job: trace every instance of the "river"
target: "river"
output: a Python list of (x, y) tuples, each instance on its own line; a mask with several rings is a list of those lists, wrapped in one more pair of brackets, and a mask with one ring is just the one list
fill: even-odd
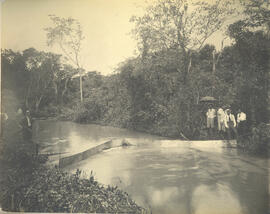
[(115, 185), (127, 192), (139, 205), (151, 209), (152, 213), (211, 214), (263, 214), (268, 213), (269, 196), (268, 198), (269, 180), (268, 159), (261, 157), (253, 157), (239, 153), (236, 149), (223, 147), (219, 142), (188, 142), (177, 140), (173, 140), (129, 130), (95, 125), (84, 125), (68, 122), (44, 120), (35, 122), (34, 129), (34, 139), (40, 146), (41, 152), (54, 153), (60, 153), (51, 161), (80, 152), (105, 142), (111, 139), (124, 138), (136, 146), (114, 148), (102, 152), (77, 163), (67, 166), (64, 170), (74, 172), (77, 168), (83, 170), (85, 177), (92, 171), (96, 179), (105, 185)]

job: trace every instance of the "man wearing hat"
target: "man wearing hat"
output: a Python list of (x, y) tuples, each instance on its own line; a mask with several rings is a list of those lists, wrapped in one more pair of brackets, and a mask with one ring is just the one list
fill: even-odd
[(246, 130), (246, 114), (239, 109), (237, 113), (237, 126), (239, 134), (241, 135), (245, 134)]
[(30, 112), (28, 109), (25, 114), (25, 116), (22, 121), (23, 135), (24, 140), (27, 141), (31, 140), (32, 136), (32, 119), (30, 113)]
[(220, 131), (225, 132), (225, 128), (224, 123), (225, 113), (223, 109), (224, 109), (224, 106), (220, 106), (217, 112), (217, 117), (218, 127), (218, 131), (220, 132), (222, 132)]
[(209, 131), (209, 135), (212, 136), (214, 127), (214, 120), (216, 116), (216, 110), (214, 109), (212, 103), (211, 105), (210, 103), (209, 108), (206, 114), (207, 118), (207, 127)]
[(232, 131), (234, 133), (234, 137), (237, 137), (236, 123), (235, 116), (233, 115), (231, 110), (229, 109), (228, 108), (225, 112), (225, 117), (224, 124), (226, 128), (227, 135), (229, 140), (231, 139), (231, 135)]

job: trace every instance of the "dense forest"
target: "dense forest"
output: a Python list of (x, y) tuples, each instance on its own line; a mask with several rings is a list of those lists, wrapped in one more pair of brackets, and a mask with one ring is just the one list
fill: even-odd
[[(222, 5), (219, 1), (214, 5), (210, 6), (204, 3), (199, 4), (200, 13), (188, 13), (188, 1), (179, 6), (176, 1), (167, 0), (158, 2), (154, 5), (149, 6), (144, 16), (130, 18), (135, 25), (133, 34), (138, 43), (139, 56), (121, 62), (113, 75), (104, 76), (97, 72), (83, 72), (82, 81), (83, 102), (80, 101), (80, 79), (77, 74), (82, 68), (68, 64), (63, 55), (48, 53), (30, 48), (20, 52), (15, 52), (11, 50), (2, 50), (2, 64), (3, 112), (16, 111), (19, 106), (31, 110), (33, 116), (40, 117), (46, 117), (51, 116), (76, 121), (82, 123), (96, 123), (128, 128), (172, 137), (181, 137), (185, 136), (190, 139), (203, 139), (205, 135), (205, 106), (199, 102), (202, 96), (213, 96), (218, 100), (217, 105), (230, 105), (234, 112), (239, 108), (246, 112), (250, 126), (269, 122), (269, 73), (270, 59), (269, 6), (266, 2), (258, 0), (243, 4), (243, 18), (225, 26), (226, 17), (234, 14), (228, 5)], [(219, 50), (205, 42), (216, 30), (223, 30), (231, 41), (231, 45), (223, 47)], [(8, 105), (7, 99), (9, 91), (15, 93), (19, 102), (15, 105)]]
[[(270, 17), (269, 2), (262, 0), (252, 0), (242, 1), (240, 12), (236, 10), (232, 1), (214, 1), (213, 5), (202, 1), (191, 5), (190, 0), (157, 0), (155, 4), (149, 5), (144, 15), (131, 17), (130, 21), (134, 23), (132, 34), (138, 45), (138, 56), (122, 61), (112, 75), (105, 76), (98, 72), (85, 70), (80, 64), (79, 58), (82, 33), (79, 23), (71, 18), (66, 19), (55, 16), (49, 16), (56, 27), (46, 28), (48, 45), (59, 44), (63, 54), (42, 51), (31, 48), (21, 51), (1, 49), (1, 84), (2, 100), (1, 113), (8, 115), (2, 122), (3, 130), (0, 143), (0, 205), (4, 210), (13, 211), (50, 212), (116, 212), (149, 213), (145, 209), (140, 207), (124, 192), (115, 187), (106, 187), (94, 180), (92, 174), (89, 179), (82, 178), (80, 170), (71, 175), (56, 167), (51, 168), (44, 165), (49, 157), (45, 154), (38, 154), (38, 149), (32, 139), (22, 140), (16, 114), (20, 107), (25, 114), (28, 109), (34, 118), (55, 118), (59, 120), (69, 120), (81, 123), (94, 123), (136, 130), (173, 138), (188, 139), (209, 139), (206, 128), (206, 115), (207, 103), (200, 102), (202, 97), (211, 96), (216, 99), (215, 107), (224, 106), (232, 109), (234, 114), (239, 108), (247, 114), (248, 129), (244, 136), (237, 139), (237, 143), (251, 152), (265, 150), (269, 147), (270, 133), (269, 121), (270, 111)], [(207, 43), (216, 31), (221, 31), (231, 43), (225, 46), (222, 41), (219, 49)], [(70, 41), (60, 40), (67, 35)], [(72, 52), (66, 51), (66, 46), (70, 48)], [(229, 20), (228, 17), (238, 17)]]

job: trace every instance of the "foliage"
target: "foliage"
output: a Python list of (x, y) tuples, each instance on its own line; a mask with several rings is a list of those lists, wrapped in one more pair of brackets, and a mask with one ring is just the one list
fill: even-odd
[[(18, 73), (18, 77), (27, 77), (26, 81), (19, 93), (27, 94), (27, 90), (31, 86), (28, 105), (35, 109), (35, 104), (38, 97), (42, 97), (36, 116), (59, 116), (59, 118), (68, 119), (83, 123), (92, 122), (134, 129), (166, 136), (177, 137), (186, 137), (190, 139), (205, 139), (205, 107), (199, 105), (200, 98), (209, 95), (214, 81), (213, 95), (218, 99), (220, 104), (230, 104), (234, 110), (240, 108), (247, 113), (249, 125), (254, 122), (267, 122), (269, 113), (267, 100), (269, 80), (268, 66), (269, 46), (269, 39), (260, 31), (252, 32), (240, 25), (241, 21), (229, 26), (228, 33), (235, 40), (235, 44), (225, 48), (218, 53), (219, 57), (215, 73), (212, 72), (212, 54), (215, 47), (206, 44), (201, 50), (193, 52), (193, 66), (189, 73), (187, 84), (177, 70), (182, 67), (178, 60), (179, 53), (173, 48), (149, 54), (144, 60), (140, 57), (129, 59), (119, 65), (117, 74), (105, 77), (95, 72), (90, 72), (84, 77), (85, 89), (84, 87), (85, 100), (83, 104), (78, 104), (78, 87), (79, 81), (70, 77), (77, 70), (69, 66), (59, 63), (59, 56), (51, 53), (43, 53), (32, 49), (26, 50), (21, 54), (6, 50), (2, 54), (3, 64), (3, 77), (9, 84), (3, 86), (7, 88), (14, 88), (17, 83), (22, 84), (14, 74)], [(61, 102), (56, 102), (57, 95), (54, 91), (58, 91), (58, 97), (62, 95)], [(42, 80), (48, 83), (37, 84)], [(17, 70), (17, 64), (23, 70)], [(69, 80), (66, 86), (64, 80)], [(29, 86), (30, 79), (33, 83)]]
[(60, 55), (47, 52), (38, 51), (33, 48), (25, 49), (22, 53), (9, 50), (2, 50), (1, 60), (3, 85), (4, 89), (13, 91), (19, 99), (20, 106), (16, 104), (16, 108), (29, 108), (34, 114), (39, 115), (43, 108), (49, 105), (60, 106), (70, 101), (69, 96), (70, 96), (69, 91), (74, 91), (74, 87), (70, 77), (76, 72), (74, 68), (68, 65), (61, 63), (61, 57)]
[(267, 108), (268, 104), (268, 99), (267, 101), (269, 86), (269, 58), (270, 54), (269, 50), (270, 44), (270, 40), (264, 35), (262, 31), (258, 31), (252, 32), (245, 28), (245, 30), (242, 29), (243, 27), (240, 22), (236, 22), (230, 26), (229, 31), (230, 35), (236, 40), (236, 44), (233, 48), (236, 53), (236, 57), (234, 61), (238, 62), (237, 68), (238, 72), (237, 72), (231, 77), (234, 77), (234, 83), (239, 82), (238, 86), (237, 95), (240, 98), (236, 104), (240, 106), (241, 102), (243, 107), (250, 117), (250, 120), (254, 122), (268, 122), (269, 113)]
[[(16, 178), (8, 181), (8, 192), (6, 192), (5, 200), (11, 200), (10, 197), (15, 191), (16, 193), (13, 199), (18, 202), (15, 204), (19, 206), (13, 210), (8, 207), (2, 207), (6, 210), (13, 211), (36, 212), (62, 212), (69, 213), (71, 212), (90, 213), (94, 212), (103, 213), (107, 212), (112, 213), (131, 213), (143, 213), (144, 209), (135, 204), (135, 202), (130, 198), (128, 194), (120, 190), (116, 187), (105, 187), (97, 182), (92, 175), (88, 178), (83, 178), (81, 175), (81, 171), (77, 170), (76, 174), (68, 174), (57, 168), (46, 168), (42, 167), (33, 172), (28, 178), (32, 181), (28, 184), (23, 186), (17, 187), (12, 185), (18, 182)], [(6, 205), (8, 201), (4, 201), (5, 206)]]
[[(72, 77), (78, 70), (61, 62), (58, 55), (31, 50), (27, 50), (20, 54), (7, 49), (3, 53), (3, 77), (11, 85), (21, 84), (22, 88), (19, 94), (26, 94), (30, 80), (34, 83), (31, 87), (29, 99), (30, 105), (33, 109), (41, 98), (38, 111), (44, 114), (56, 114), (61, 118), (69, 118), (81, 123), (91, 122), (128, 128), (172, 137), (194, 139), (207, 139), (205, 113), (207, 106), (200, 103), (201, 97), (212, 95), (218, 100), (217, 105), (230, 105), (235, 114), (239, 107), (246, 113), (249, 127), (262, 122), (267, 123), (269, 119), (269, 76), (270, 39), (267, 29), (263, 28), (268, 22), (269, 9), (265, 2), (259, 0), (243, 2), (242, 20), (237, 20), (227, 28), (227, 34), (233, 42), (230, 46), (225, 47), (218, 51), (211, 45), (205, 44), (207, 40), (216, 30), (223, 29), (227, 17), (233, 13), (230, 9), (231, 3), (216, 0), (212, 3), (200, 2), (192, 2), (184, 0), (169, 0), (161, 1), (157, 0), (147, 8), (145, 14), (131, 19), (135, 24), (133, 34), (137, 40), (140, 53), (137, 57), (128, 59), (121, 63), (114, 74), (109, 76), (103, 76), (96, 72), (89, 72), (80, 79), (84, 82), (84, 102), (79, 105), (79, 86), (82, 82)], [(73, 19), (64, 19), (54, 16), (50, 16), (55, 26), (47, 29), (49, 44), (58, 43), (79, 51), (79, 43), (82, 38), (81, 26)], [(72, 46), (70, 39), (77, 36), (76, 45)], [(21, 82), (16, 77), (24, 77), (26, 82)], [(45, 83), (37, 84), (40, 77)]]
[(56, 114), (56, 118), (63, 121), (65, 120), (69, 121), (73, 121), (74, 119), (74, 109), (72, 109), (68, 107), (62, 107), (61, 109), (61, 113), (58, 112), (57, 116)]
[(261, 0), (248, 0), (244, 1), (241, 1), (241, 2), (244, 7), (244, 13), (246, 16), (245, 20), (244, 18), (244, 23), (248, 26), (253, 28), (264, 27), (265, 27), (266, 33), (267, 34), (269, 35), (270, 25), (270, 12), (269, 8), (270, 8), (269, 2)]
[(268, 152), (270, 139), (270, 128), (269, 124), (261, 123), (251, 128), (251, 132), (246, 135), (243, 137), (239, 138), (238, 143), (238, 145), (242, 150), (243, 151), (253, 154), (266, 154), (267, 156)]
[[(83, 76), (79, 58), (83, 38), (80, 24), (72, 18), (65, 19), (54, 16), (50, 16), (55, 26), (46, 29), (49, 46), (58, 43), (66, 58), (58, 54), (44, 52), (29, 48), (20, 53), (9, 50), (1, 50), (3, 90), (3, 111), (10, 117), (3, 125), (5, 129), (1, 142), (1, 165), (5, 166), (5, 173), (0, 173), (2, 182), (0, 194), (1, 205), (5, 209), (12, 211), (61, 212), (131, 212), (140, 213), (145, 211), (131, 200), (127, 194), (114, 187), (105, 187), (96, 182), (92, 176), (88, 179), (81, 177), (81, 172), (71, 175), (63, 172), (57, 168), (48, 168), (44, 165), (47, 157), (35, 154), (34, 143), (24, 142), (14, 112), (24, 104), (36, 116), (55, 116), (59, 118), (73, 120), (80, 123), (97, 123), (133, 129), (169, 137), (195, 139), (207, 139), (205, 115), (207, 105), (200, 103), (200, 98), (211, 94), (217, 99), (219, 105), (230, 105), (235, 114), (239, 107), (247, 114), (248, 132), (238, 139), (239, 147), (250, 152), (257, 153), (269, 147), (270, 135), (269, 120), (269, 104), (270, 92), (269, 88), (270, 70), (269, 6), (265, 1), (257, 0), (243, 2), (245, 16), (228, 27), (227, 34), (235, 42), (217, 52), (214, 46), (205, 44), (206, 39), (223, 26), (227, 16), (233, 12), (228, 9), (230, 5), (223, 1), (214, 1), (213, 5), (205, 2), (194, 3), (184, 0), (157, 0), (154, 4), (149, 6), (144, 16), (131, 18), (135, 22), (134, 35), (137, 40), (140, 53), (136, 58), (128, 59), (120, 64), (116, 73), (110, 76), (103, 76), (96, 72), (89, 72)], [(79, 95), (84, 93), (84, 102), (79, 102)], [(72, 78), (79, 72), (80, 79)], [(72, 61), (76, 68), (67, 64)]]
[(60, 48), (67, 61), (73, 64), (76, 68), (80, 78), (80, 93), (81, 103), (83, 100), (83, 95), (82, 78), (84, 70), (82, 67), (80, 60), (80, 55), (82, 42), (84, 38), (80, 23), (76, 20), (72, 18), (64, 18), (58, 17), (54, 15), (49, 15), (50, 18), (53, 23), (53, 27), (49, 27), (44, 29), (47, 33), (47, 42), (48, 46), (58, 45)]
[(183, 85), (182, 90), (188, 93), (186, 86), (188, 84), (190, 71), (193, 65), (193, 53), (200, 50), (205, 44), (206, 40), (210, 38), (212, 34), (221, 29), (228, 17), (234, 13), (235, 9), (231, 5), (231, 1), (225, 1), (217, 0), (210, 3), (203, 1), (171, 0), (156, 0), (147, 7), (144, 15), (137, 17), (135, 16), (131, 18), (131, 22), (135, 22), (135, 27), (133, 30), (133, 34), (138, 44), (138, 48), (143, 61), (151, 54), (171, 50), (175, 50), (175, 54), (173, 58), (175, 59), (176, 69), (179, 73), (179, 77), (183, 79), (183, 84), (177, 86), (181, 87)]
[(80, 103), (79, 105), (78, 103), (74, 110), (74, 120), (75, 122), (84, 123), (88, 122), (88, 111), (85, 106), (84, 103)]
[[(39, 52), (31, 47), (30, 49), (24, 50), (23, 55), (25, 58), (25, 62), (27, 70), (30, 74), (30, 80), (26, 96), (26, 104), (27, 108), (31, 108), (38, 112), (40, 104), (44, 99), (44, 97), (48, 97), (47, 95), (52, 92), (51, 89), (52, 89), (51, 85), (53, 81), (53, 77), (55, 72), (60, 69), (60, 65), (59, 60), (60, 56), (49, 53)], [(29, 106), (30, 102), (33, 106)]]
[[(30, 78), (30, 74), (31, 73), (27, 72), (26, 63), (24, 58), (21, 53), (15, 52), (11, 50), (1, 50), (1, 71), (2, 85), (2, 89), (8, 90), (17, 88), (17, 87), (21, 89), (19, 90), (13, 90), (13, 93), (17, 94), (15, 95), (20, 98), (19, 103), (24, 102), (24, 98), (27, 92), (27, 90), (29, 83)], [(1, 96), (4, 96), (3, 92)]]
[[(3, 135), (0, 142), (1, 147), (0, 154), (0, 200), (1, 208), (6, 211), (21, 212), (73, 212), (90, 213), (94, 212), (105, 213), (146, 213), (144, 209), (140, 207), (132, 200), (128, 194), (120, 190), (116, 187), (104, 186), (100, 184), (93, 178), (92, 174), (88, 179), (81, 176), (80, 170), (73, 174), (69, 174), (56, 167), (52, 168), (45, 164), (48, 158), (48, 155), (37, 154), (35, 145), (30, 138), (26, 140), (22, 138), (21, 128), (19, 124), (20, 116), (12, 117), (11, 113), (9, 119), (3, 123)], [(16, 97), (11, 93), (13, 102), (16, 102)]]
[(206, 2), (181, 0), (166, 0), (164, 1), (156, 1), (147, 7), (145, 15), (138, 17), (132, 17), (131, 21), (135, 22), (136, 26), (134, 30), (135, 38), (139, 39), (139, 44), (148, 51), (152, 52), (156, 52), (164, 49), (168, 49), (174, 47), (181, 47), (182, 51), (201, 49), (206, 39), (210, 37), (214, 32), (221, 28), (227, 17), (233, 13), (233, 10), (230, 6), (230, 2), (226, 1), (216, 1), (212, 4)]

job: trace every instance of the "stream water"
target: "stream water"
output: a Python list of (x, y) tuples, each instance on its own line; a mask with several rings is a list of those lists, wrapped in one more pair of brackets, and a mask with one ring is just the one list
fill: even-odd
[(59, 153), (58, 158), (74, 154), (95, 146), (114, 138), (124, 138), (137, 146), (113, 148), (95, 155), (87, 159), (66, 167), (66, 171), (73, 172), (77, 169), (83, 170), (85, 176), (89, 176), (91, 170), (98, 181), (106, 185), (115, 185), (127, 192), (139, 205), (151, 209), (152, 213), (211, 214), (263, 214), (268, 213), (269, 198), (268, 194), (269, 184), (269, 176), (268, 159), (261, 157), (253, 157), (239, 153), (236, 149), (227, 148), (218, 142), (191, 142), (176, 140), (171, 140), (155, 136), (123, 129), (93, 125), (82, 125), (70, 122), (64, 122), (46, 120), (34, 122), (34, 140), (40, 144), (41, 152), (54, 153)]

